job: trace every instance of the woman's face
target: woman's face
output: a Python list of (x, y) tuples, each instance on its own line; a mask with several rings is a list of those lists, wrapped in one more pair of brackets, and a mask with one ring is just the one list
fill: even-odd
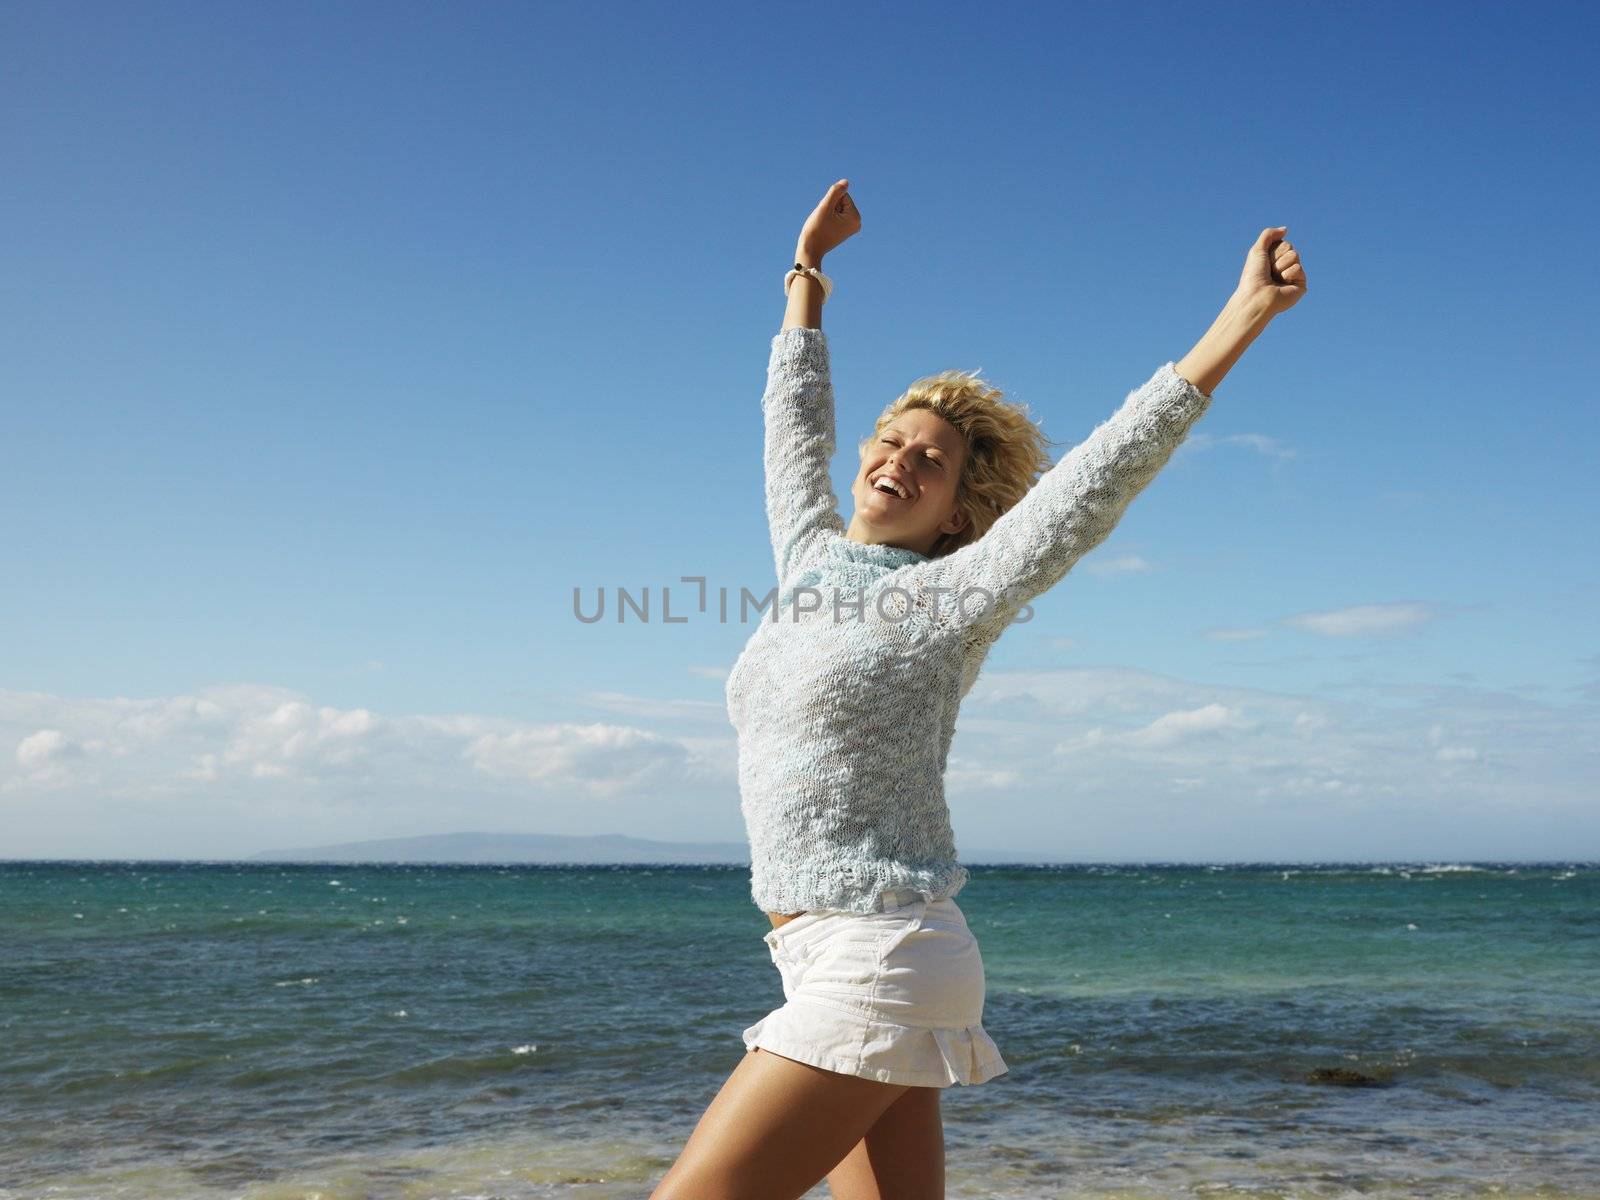
[[(927, 409), (915, 408), (899, 414), (863, 448), (861, 466), (851, 488), (856, 509), (847, 534), (852, 540), (895, 545), (926, 554), (944, 533), (960, 531), (967, 520), (957, 507), (956, 498), (967, 449), (959, 432), (943, 418)], [(888, 490), (891, 482), (896, 486), (897, 495)]]

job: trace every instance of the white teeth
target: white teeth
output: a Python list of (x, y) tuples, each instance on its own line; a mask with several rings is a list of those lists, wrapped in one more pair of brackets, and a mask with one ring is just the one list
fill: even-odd
[(880, 476), (874, 483), (874, 487), (879, 490), (884, 490), (896, 495), (900, 498), (909, 498), (909, 492), (886, 476)]

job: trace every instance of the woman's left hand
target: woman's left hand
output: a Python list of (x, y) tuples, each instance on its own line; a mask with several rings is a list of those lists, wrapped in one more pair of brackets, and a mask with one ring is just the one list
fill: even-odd
[(1274, 316), (1290, 308), (1304, 296), (1306, 291), (1306, 274), (1297, 251), (1283, 236), (1288, 228), (1284, 227), (1267, 227), (1249, 250), (1236, 295), (1244, 300), (1261, 304), (1269, 315)]

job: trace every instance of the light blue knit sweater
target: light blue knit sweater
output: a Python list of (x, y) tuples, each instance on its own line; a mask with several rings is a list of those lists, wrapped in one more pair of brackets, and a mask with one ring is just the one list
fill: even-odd
[(890, 545), (847, 540), (829, 473), (835, 441), (829, 346), (821, 329), (790, 328), (773, 337), (765, 396), (765, 496), (781, 603), (766, 610), (728, 676), (725, 697), (737, 737), (741, 804), (752, 855), (751, 895), (761, 910), (784, 913), (822, 908), (875, 912), (883, 889), (912, 889), (932, 901), (959, 893), (969, 874), (958, 862), (943, 777), (958, 710), (994, 641), (1028, 601), (1058, 582), (1081, 556), (1107, 538), (1131, 501), (1166, 463), (1211, 399), (1165, 364), (976, 541), (937, 559)]

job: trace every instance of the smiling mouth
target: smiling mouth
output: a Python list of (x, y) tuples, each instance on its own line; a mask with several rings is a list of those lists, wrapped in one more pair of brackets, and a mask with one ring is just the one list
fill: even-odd
[(880, 476), (871, 482), (872, 490), (902, 500), (911, 500), (909, 489), (905, 489), (903, 485), (899, 485), (887, 476)]

